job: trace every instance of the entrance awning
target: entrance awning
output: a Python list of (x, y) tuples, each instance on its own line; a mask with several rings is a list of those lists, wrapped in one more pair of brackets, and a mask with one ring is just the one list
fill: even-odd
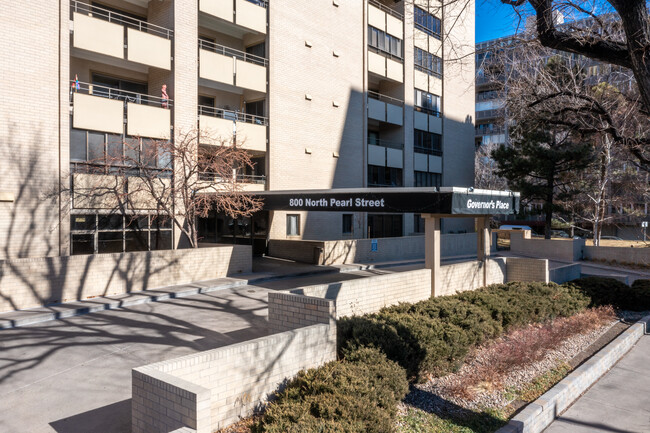
[(425, 267), (431, 270), (431, 293), (433, 297), (440, 293), (442, 282), (440, 276), (440, 219), (448, 217), (476, 217), (477, 239), (477, 256), (483, 271), (483, 282), (487, 283), (487, 262), (490, 252), (490, 234), (489, 215), (507, 215), (516, 213), (520, 203), (520, 194), (516, 192), (453, 187), (409, 188), (392, 187), (385, 188), (267, 191), (250, 193), (263, 199), (263, 210), (272, 211), (307, 211), (391, 213), (416, 213), (425, 218)]
[(330, 211), (388, 213), (404, 213), (433, 214), (441, 216), (475, 216), (479, 215), (514, 214), (518, 208), (520, 197), (519, 193), (508, 191), (499, 191), (452, 187), (410, 188), (383, 188), (271, 191), (256, 192), (252, 194), (263, 199), (263, 210), (302, 211)]

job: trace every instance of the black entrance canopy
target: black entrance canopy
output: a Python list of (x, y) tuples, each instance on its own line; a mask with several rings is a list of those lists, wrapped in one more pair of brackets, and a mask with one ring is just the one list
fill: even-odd
[(452, 187), (408, 188), (381, 188), (268, 191), (256, 192), (251, 194), (263, 199), (263, 210), (302, 211), (331, 211), (430, 214), (464, 216), (503, 214), (513, 214), (518, 210), (520, 197), (519, 193), (508, 191), (499, 191)]

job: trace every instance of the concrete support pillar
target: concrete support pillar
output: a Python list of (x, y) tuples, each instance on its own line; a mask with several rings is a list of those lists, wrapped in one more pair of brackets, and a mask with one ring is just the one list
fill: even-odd
[(430, 269), (431, 271), (431, 297), (437, 296), (442, 292), (440, 273), (440, 218), (432, 215), (424, 214), (425, 222), (425, 268)]
[(487, 271), (488, 260), (490, 255), (491, 233), (489, 227), (489, 217), (476, 217), (477, 245), (477, 258), (481, 265), (483, 272), (483, 285), (485, 286), (488, 284)]
[(477, 243), (477, 257), (479, 261), (484, 261), (488, 259), (490, 255), (491, 234), (489, 228), (489, 217), (476, 217)]

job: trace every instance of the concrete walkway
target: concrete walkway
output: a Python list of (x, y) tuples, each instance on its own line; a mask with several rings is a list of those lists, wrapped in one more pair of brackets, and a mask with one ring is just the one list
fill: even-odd
[(650, 335), (646, 335), (604, 376), (595, 384), (572, 406), (546, 429), (544, 433), (592, 433), (596, 432), (613, 433), (650, 433), (650, 378), (648, 362), (650, 358)]
[(285, 290), (301, 286), (361, 278), (381, 274), (406, 271), (423, 265), (403, 263), (380, 269), (349, 268), (346, 272), (309, 273), (295, 278), (282, 272), (283, 279), (269, 278), (255, 285), (249, 284), (198, 294), (120, 307), (113, 309), (8, 329), (0, 330), (0, 432), (61, 433), (131, 433), (131, 368), (259, 337), (267, 334), (267, 292), (274, 290)]

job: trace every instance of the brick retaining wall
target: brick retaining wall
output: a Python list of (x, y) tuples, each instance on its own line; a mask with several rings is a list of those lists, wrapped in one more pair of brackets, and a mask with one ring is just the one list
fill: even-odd
[(168, 250), (140, 252), (4, 260), (0, 261), (0, 312), (31, 308), (49, 304), (87, 299), (93, 297), (115, 295), (166, 286), (223, 277), (235, 274), (252, 272), (252, 252), (250, 246), (236, 245), (224, 245), (210, 248)]

